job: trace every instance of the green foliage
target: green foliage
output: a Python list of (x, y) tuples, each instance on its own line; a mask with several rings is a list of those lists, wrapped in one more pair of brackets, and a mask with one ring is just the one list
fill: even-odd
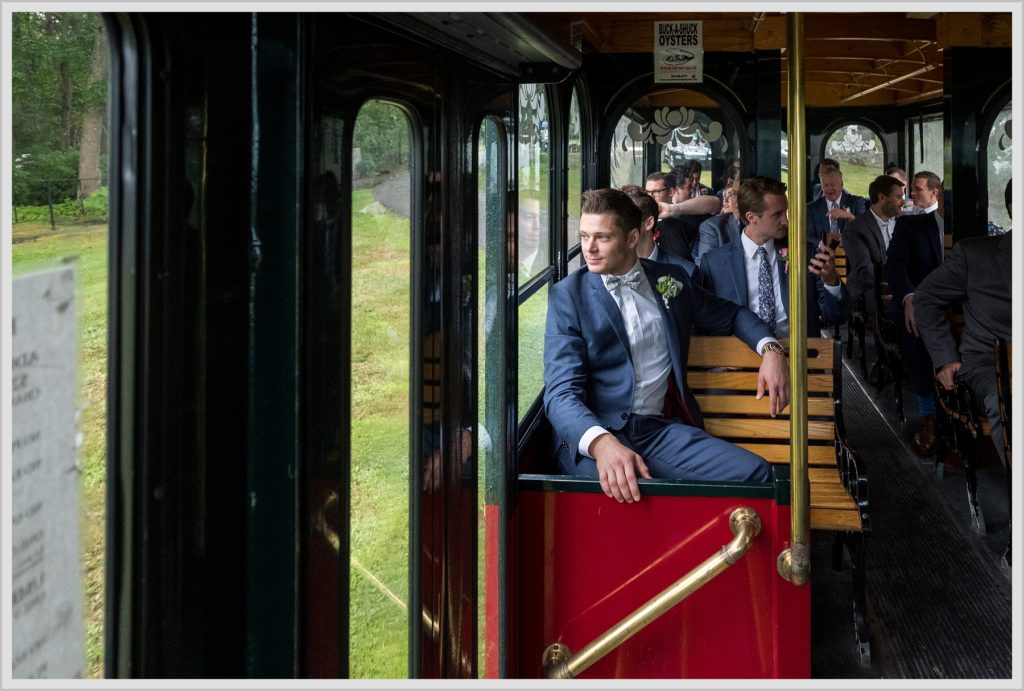
[(41, 149), (36, 151), (18, 155), (14, 160), (12, 194), (15, 203), (20, 204), (35, 205), (47, 203), (47, 180), (54, 181), (50, 183), (52, 197), (54, 201), (78, 197), (78, 169), (79, 153), (77, 149), (54, 150)]
[(88, 107), (105, 104), (108, 85), (104, 79), (90, 83), (90, 70), (94, 48), (101, 57), (103, 28), (101, 15), (97, 13), (16, 12), (12, 14), (11, 51), (12, 119), (13, 197), (17, 204), (39, 205), (47, 202), (47, 180), (51, 181), (53, 200), (76, 198), (79, 192), (78, 182), (79, 148), (82, 143), (83, 117)]
[(371, 177), (381, 172), (398, 170), (409, 167), (410, 145), (410, 125), (407, 117), (403, 111), (394, 105), (383, 101), (375, 100), (366, 103), (360, 110), (353, 133), (353, 148), (359, 150), (360, 159), (355, 168), (355, 178)]
[(12, 16), (12, 136), (13, 152), (57, 150), (77, 147), (83, 113), (86, 105), (105, 102), (106, 81), (89, 85), (88, 76), (93, 45), (97, 32), (103, 30), (101, 15), (92, 13), (14, 12)]
[(86, 216), (106, 217), (108, 212), (108, 187), (101, 187), (84, 199), (82, 203)]

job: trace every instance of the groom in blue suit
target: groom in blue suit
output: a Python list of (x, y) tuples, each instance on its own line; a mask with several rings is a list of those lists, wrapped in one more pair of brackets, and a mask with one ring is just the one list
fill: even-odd
[(697, 327), (714, 334), (735, 334), (763, 357), (758, 377), (758, 399), (768, 393), (770, 414), (781, 413), (789, 399), (787, 363), (781, 347), (757, 316), (733, 303), (713, 296), (695, 285), (680, 266), (639, 259), (636, 252), (642, 215), (629, 197), (618, 189), (587, 190), (582, 196), (580, 231), (582, 254), (586, 264), (551, 288), (544, 348), (545, 410), (559, 441), (559, 462), (563, 472), (599, 479), (605, 494), (623, 503), (640, 500), (637, 477), (662, 477), (699, 480), (767, 481), (770, 477), (769, 466), (761, 457), (704, 432), (699, 408), (686, 385), (685, 374), (690, 333)]
[[(714, 294), (757, 312), (778, 337), (788, 336), (790, 323), (789, 298), (788, 260), (782, 257), (780, 243), (787, 240), (788, 232), (786, 186), (778, 180), (758, 176), (744, 179), (736, 196), (743, 229), (740, 239), (712, 250), (702, 257), (700, 273), (702, 286)], [(849, 295), (835, 268), (834, 251), (820, 241), (816, 247), (808, 241), (807, 253), (811, 261), (805, 274), (807, 286), (807, 336), (820, 337), (822, 327), (836, 326), (848, 320), (850, 309)]]

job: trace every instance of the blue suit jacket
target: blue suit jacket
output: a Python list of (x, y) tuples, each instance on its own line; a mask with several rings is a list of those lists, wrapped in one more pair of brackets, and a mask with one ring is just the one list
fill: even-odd
[(675, 264), (683, 268), (694, 283), (699, 285), (700, 281), (699, 269), (694, 261), (681, 257), (661, 247), (658, 247), (658, 262), (663, 263)]
[[(635, 377), (627, 333), (619, 308), (598, 274), (592, 273), (584, 266), (554, 285), (550, 291), (544, 347), (545, 410), (559, 441), (559, 452), (578, 460), (578, 443), (587, 429), (598, 425), (615, 432), (623, 428), (633, 406)], [(755, 314), (705, 291), (692, 281), (679, 266), (641, 259), (641, 264), (655, 296), (661, 297), (656, 288), (657, 279), (668, 274), (682, 285), (680, 293), (670, 300), (667, 308), (662, 298), (657, 301), (664, 323), (675, 384), (695, 424), (702, 425), (703, 421), (698, 405), (686, 385), (687, 358), (690, 335), (695, 328), (719, 335), (735, 334), (753, 349), (760, 340), (770, 336), (768, 329)]]
[(894, 297), (894, 304), (901, 310), (903, 300), (907, 294), (913, 292), (929, 273), (942, 263), (943, 248), (936, 220), (933, 213), (903, 216), (897, 217), (888, 249), (884, 272)]
[(698, 251), (694, 258), (695, 262), (700, 262), (700, 257), (711, 250), (734, 241), (738, 239), (742, 231), (739, 221), (732, 213), (727, 214), (720, 214), (705, 221), (699, 226), (699, 238)]
[[(748, 307), (748, 289), (742, 242), (733, 242), (708, 252), (701, 260), (702, 283), (705, 288), (719, 296), (732, 301), (744, 307)], [(820, 279), (805, 270), (807, 293), (807, 335), (813, 337), (820, 336), (820, 327), (837, 325), (849, 320), (850, 300), (846, 286), (842, 286), (841, 297), (837, 298), (828, 291)], [(789, 281), (784, 262), (775, 261), (781, 289), (782, 298), (791, 322), (794, 317), (789, 309)], [(814, 245), (808, 243), (808, 257), (813, 256)]]
[[(807, 239), (816, 245), (825, 238), (830, 231), (827, 200), (822, 196), (809, 203), (806, 211)], [(840, 207), (849, 209), (856, 218), (866, 212), (868, 207), (865, 199), (854, 195), (843, 192), (840, 197), (839, 202)], [(846, 221), (842, 219), (837, 219), (837, 231), (842, 232)]]

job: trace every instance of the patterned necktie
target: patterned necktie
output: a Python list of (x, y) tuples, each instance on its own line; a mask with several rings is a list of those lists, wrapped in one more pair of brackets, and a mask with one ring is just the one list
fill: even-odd
[(759, 305), (758, 316), (768, 327), (773, 337), (776, 335), (776, 323), (773, 285), (766, 251), (763, 246), (757, 249), (755, 255), (758, 261), (758, 275)]
[(620, 285), (623, 284), (637, 291), (642, 279), (640, 271), (636, 270), (624, 276), (607, 276), (605, 283), (607, 289), (611, 292), (619, 288)]
[[(828, 217), (829, 222), (830, 232), (837, 232), (838, 228), (838, 224), (836, 219), (830, 214)], [(830, 211), (838, 206), (838, 203), (830, 201), (828, 203), (829, 212)]]

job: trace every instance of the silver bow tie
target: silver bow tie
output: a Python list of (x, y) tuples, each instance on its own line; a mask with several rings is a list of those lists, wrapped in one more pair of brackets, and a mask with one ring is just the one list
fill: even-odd
[(608, 276), (606, 279), (606, 286), (609, 291), (615, 291), (622, 283), (636, 291), (640, 285), (642, 280), (642, 276), (639, 270), (630, 273), (624, 276)]

